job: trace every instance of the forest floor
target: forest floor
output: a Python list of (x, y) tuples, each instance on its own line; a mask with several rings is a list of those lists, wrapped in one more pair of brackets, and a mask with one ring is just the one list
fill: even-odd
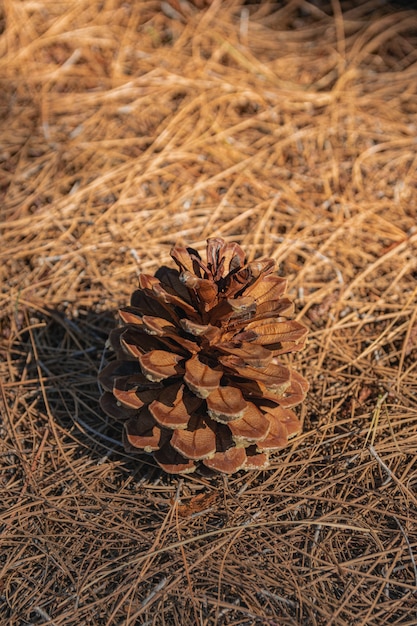
[[(277, 2), (214, 1), (207, 7), (146, 0), (63, 0), (59, 2), (4, 0), (0, 9), (0, 412), (0, 623), (15, 626), (50, 624), (57, 626), (224, 626), (352, 626), (415, 625), (417, 620), (417, 10), (379, 1)], [(303, 433), (274, 456), (270, 470), (215, 477), (165, 475), (150, 456), (133, 457), (123, 450), (120, 430), (100, 411), (97, 379), (109, 331), (117, 324), (117, 309), (127, 304), (141, 272), (153, 274), (160, 265), (172, 263), (168, 252), (176, 242), (202, 250), (211, 235), (240, 243), (249, 257), (272, 256), (289, 283), (297, 318), (310, 328), (307, 346), (291, 360), (311, 385), (298, 414), (304, 419)]]

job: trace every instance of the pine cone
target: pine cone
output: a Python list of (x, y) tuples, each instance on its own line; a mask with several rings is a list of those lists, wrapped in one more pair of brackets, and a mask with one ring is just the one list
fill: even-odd
[(279, 361), (280, 355), (302, 349), (306, 340), (307, 329), (301, 323), (287, 320), (293, 311), (293, 303), (284, 296), (288, 281), (272, 273), (276, 262), (267, 258), (246, 264), (244, 252), (236, 243), (227, 243), (218, 237), (207, 241), (207, 260), (203, 261), (197, 251), (179, 246), (173, 248), (170, 254), (180, 269), (161, 268), (155, 276), (141, 275), (138, 290), (133, 293), (130, 306), (119, 311), (123, 326), (112, 331), (109, 339), (117, 358), (100, 373), (100, 381), (105, 390), (100, 405), (110, 417), (123, 421), (126, 450), (152, 452), (158, 464), (168, 473), (190, 473), (202, 464), (208, 468), (229, 474), (242, 469), (265, 469), (269, 464), (269, 453), (285, 446), (289, 438), (300, 432), (301, 424), (290, 408), (302, 401), (309, 386), (302, 376)]

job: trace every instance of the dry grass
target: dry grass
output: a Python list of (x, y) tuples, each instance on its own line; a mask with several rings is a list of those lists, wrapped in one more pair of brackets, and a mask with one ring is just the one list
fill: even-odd
[[(417, 624), (417, 281), (416, 178), (417, 86), (417, 12), (384, 5), (378, 1), (311, 4), (304, 0), (246, 5), (230, 0), (180, 18), (154, 0), (64, 0), (60, 2), (4, 0), (0, 12), (0, 102), (1, 278), (0, 359), (2, 406), (1, 451), (0, 622), (9, 625), (170, 625), (368, 626)], [(106, 338), (118, 306), (126, 304), (140, 271), (152, 272), (168, 260), (171, 245), (182, 240), (200, 249), (210, 234), (241, 242), (250, 257), (272, 255), (290, 280), (299, 318), (311, 328), (309, 347), (296, 358), (298, 368), (310, 381), (303, 435), (276, 458), (271, 471), (217, 479), (167, 477), (155, 468), (150, 457), (129, 458), (119, 445), (120, 435), (99, 411), (96, 378)]]

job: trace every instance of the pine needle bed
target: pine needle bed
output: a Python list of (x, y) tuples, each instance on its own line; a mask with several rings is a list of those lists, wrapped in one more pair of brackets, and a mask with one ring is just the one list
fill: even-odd
[[(417, 11), (378, 2), (214, 2), (198, 10), (190, 3), (65, 0), (59, 3), (5, 1), (0, 9), (0, 285), (0, 431), (0, 622), (5, 624), (104, 625), (190, 625), (347, 626), (412, 625), (417, 623), (417, 232), (416, 227)], [(252, 259), (271, 256), (289, 283), (299, 322), (309, 327), (308, 346), (289, 360), (311, 385), (305, 402), (297, 410), (304, 432), (273, 458), (269, 469), (215, 477), (166, 475), (149, 456), (126, 454), (121, 443), (121, 429), (100, 410), (97, 374), (104, 364), (106, 338), (117, 323), (117, 309), (127, 305), (141, 273), (153, 274), (160, 265), (169, 264), (172, 245), (191, 245), (201, 252), (209, 236), (238, 242)]]

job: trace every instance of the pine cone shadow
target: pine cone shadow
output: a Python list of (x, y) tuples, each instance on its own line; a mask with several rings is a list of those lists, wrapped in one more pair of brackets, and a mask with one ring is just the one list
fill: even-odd
[[(29, 309), (19, 317), (20, 331), (9, 352), (16, 379), (22, 381), (21, 391), (36, 409), (37, 415), (42, 415), (56, 427), (58, 435), (63, 445), (78, 444), (77, 457), (87, 456), (97, 462), (107, 457), (122, 462), (128, 471), (141, 480), (146, 475), (153, 478), (164, 474), (148, 454), (127, 454), (122, 443), (122, 426), (105, 416), (99, 405), (101, 391), (97, 378), (102, 363), (106, 361), (105, 346), (109, 333), (117, 324), (117, 311), (97, 312), (93, 310), (80, 311), (77, 317), (68, 317), (61, 311), (45, 308), (43, 312)], [(41, 430), (46, 425), (38, 423)], [(32, 381), (29, 385), (23, 381)]]

